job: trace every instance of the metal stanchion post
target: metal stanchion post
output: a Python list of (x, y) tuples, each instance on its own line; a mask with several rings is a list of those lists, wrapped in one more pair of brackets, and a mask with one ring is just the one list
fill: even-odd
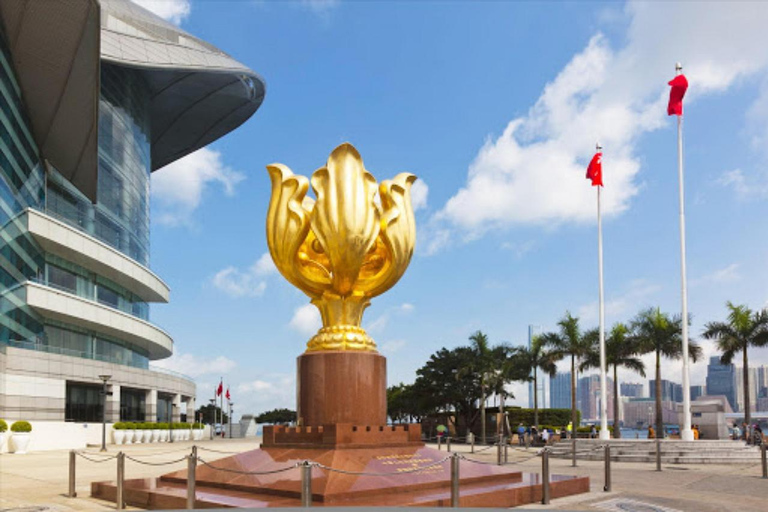
[(451, 436), (447, 437), (446, 442), (447, 452), (449, 452), (449, 454), (452, 450), (451, 449)]
[(459, 508), (459, 500), (460, 496), (459, 491), (459, 484), (460, 480), (459, 471), (460, 457), (458, 453), (453, 453), (451, 460), (451, 507), (455, 508)]
[(575, 428), (573, 429), (572, 446), (572, 467), (576, 467), (577, 465), (577, 456), (576, 452), (577, 448), (577, 440), (576, 442), (577, 434), (577, 429)]
[(504, 463), (507, 464), (508, 462), (508, 452), (509, 444), (508, 439), (504, 438)]
[(193, 447), (193, 455), (188, 456), (188, 465), (187, 488), (187, 500), (186, 509), (195, 509), (196, 489), (196, 467), (197, 459), (194, 453), (196, 447)]
[(117, 458), (117, 473), (116, 496), (116, 509), (121, 510), (125, 509), (124, 490), (125, 464), (125, 455), (123, 452), (119, 452)]
[(606, 444), (605, 447), (604, 457), (605, 459), (605, 479), (604, 492), (611, 492), (611, 462), (610, 445)]
[(502, 451), (503, 447), (502, 446), (501, 440), (500, 438), (497, 442), (497, 465), (501, 466), (503, 464)]
[(439, 451), (441, 450), (441, 446), (442, 436), (438, 435), (437, 438), (437, 446)]
[(474, 453), (475, 449), (475, 437), (473, 433), (471, 432), (467, 435), (470, 436), (471, 453)]
[(660, 439), (656, 439), (656, 471), (662, 471), (661, 462), (661, 443)]
[(193, 445), (192, 447), (192, 451), (191, 455), (195, 458), (195, 461), (197, 461), (197, 453), (198, 449), (196, 445)]
[(542, 452), (542, 474), (541, 478), (542, 484), (542, 504), (546, 505), (550, 503), (550, 486), (549, 463), (549, 451), (546, 447)]
[(312, 507), (312, 466), (309, 460), (305, 460), (301, 465), (301, 499), (302, 507)]
[(768, 459), (766, 453), (766, 445), (764, 441), (761, 447), (762, 470), (762, 478), (768, 479)]
[(68, 497), (73, 498), (77, 496), (76, 489), (76, 454), (75, 450), (71, 450), (69, 454), (69, 488)]

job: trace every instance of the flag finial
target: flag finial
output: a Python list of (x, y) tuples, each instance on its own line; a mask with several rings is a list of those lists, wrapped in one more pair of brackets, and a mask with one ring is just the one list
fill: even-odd
[(683, 67), (681, 63), (680, 62), (676, 62), (675, 68), (676, 72), (676, 74), (681, 74), (682, 72)]
[(602, 150), (602, 147), (599, 142), (596, 142), (596, 151), (599, 152)]

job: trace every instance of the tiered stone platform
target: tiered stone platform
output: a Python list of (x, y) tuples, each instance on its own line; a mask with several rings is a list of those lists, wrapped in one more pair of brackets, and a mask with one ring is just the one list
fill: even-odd
[[(346, 424), (318, 427), (265, 427), (263, 448), (216, 460), (209, 460), (200, 452), (203, 462), (196, 469), (196, 506), (202, 508), (225, 507), (300, 507), (301, 489), (301, 470), (295, 465), (307, 459), (319, 464), (312, 469), (312, 492), (314, 504), (321, 506), (450, 506), (450, 460), (445, 459), (448, 454), (423, 446), (420, 425), (361, 427)], [(512, 468), (461, 460), (460, 468), (460, 504), (464, 507), (513, 507), (542, 500), (542, 485), (538, 474), (523, 473)], [(125, 499), (129, 505), (152, 509), (186, 508), (187, 471), (177, 471), (155, 479), (126, 480)], [(550, 479), (553, 498), (589, 491), (589, 478), (552, 475)], [(111, 482), (92, 483), (92, 496), (115, 501), (115, 484)], [(430, 466), (416, 473), (408, 470)], [(247, 472), (273, 473), (254, 475)]]
[[(746, 445), (742, 442), (727, 440), (704, 440), (688, 441), (664, 439), (661, 443), (662, 462), (666, 464), (760, 464), (760, 451), (758, 447)], [(578, 439), (577, 444), (577, 455), (580, 460), (604, 460), (604, 451), (598, 448), (607, 443), (611, 445), (611, 460), (625, 462), (656, 463), (656, 441), (644, 439), (612, 439), (608, 441), (596, 439)], [(553, 446), (550, 456), (560, 458), (570, 458), (572, 449), (571, 440), (560, 442)]]

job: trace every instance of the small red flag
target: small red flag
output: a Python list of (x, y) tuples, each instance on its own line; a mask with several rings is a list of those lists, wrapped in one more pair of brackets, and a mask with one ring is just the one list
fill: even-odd
[(669, 116), (674, 115), (683, 116), (683, 99), (688, 87), (688, 82), (686, 78), (682, 73), (668, 83), (671, 87), (667, 112)]
[(603, 186), (602, 177), (602, 152), (596, 152), (589, 164), (586, 175), (586, 178), (592, 180), (592, 186)]
[(230, 391), (228, 386), (226, 393), (226, 395), (225, 396), (228, 401), (230, 401)]
[(220, 396), (222, 394), (223, 390), (223, 381), (221, 381), (216, 391), (216, 396)]

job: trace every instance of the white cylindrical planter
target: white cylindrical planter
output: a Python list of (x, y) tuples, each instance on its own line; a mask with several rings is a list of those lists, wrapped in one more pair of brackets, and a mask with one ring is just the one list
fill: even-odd
[(150, 443), (152, 439), (152, 430), (148, 429), (142, 431), (143, 433), (143, 442), (146, 443)]
[(193, 440), (198, 441), (202, 439), (202, 435), (203, 431), (200, 429), (194, 429), (193, 432)]
[(30, 433), (24, 432), (14, 432), (10, 439), (10, 448), (12, 453), (19, 454), (26, 454), (27, 450), (30, 440)]
[(5, 433), (0, 433), (0, 453), (2, 453), (2, 449), (5, 439)]
[(152, 432), (152, 442), (160, 442), (161, 440), (161, 433), (160, 429), (153, 429)]
[(128, 445), (132, 443), (133, 439), (133, 430), (127, 429), (123, 431), (124, 433), (124, 444)]
[(113, 429), (112, 434), (113, 432), (113, 436), (114, 444), (118, 445), (122, 445), (124, 443), (125, 437), (125, 430), (121, 429)]

